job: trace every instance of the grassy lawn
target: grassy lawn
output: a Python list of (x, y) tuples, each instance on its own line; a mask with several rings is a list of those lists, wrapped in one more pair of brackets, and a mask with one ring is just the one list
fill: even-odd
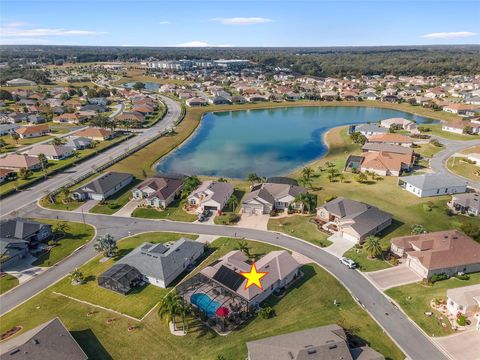
[(17, 278), (9, 274), (5, 274), (5, 275), (0, 276), (0, 295), (6, 292), (15, 287), (19, 284), (19, 282)]
[(480, 153), (480, 145), (478, 146), (474, 146), (470, 148), (464, 150), (460, 153), (467, 154), (476, 153)]
[[(69, 225), (65, 236), (58, 241), (58, 245), (52, 248), (49, 252), (42, 255), (35, 260), (32, 264), (33, 266), (47, 267), (51, 266), (62, 260), (78, 248), (88, 242), (93, 238), (95, 231), (93, 227), (89, 225), (85, 225), (81, 223), (73, 222), (64, 222)], [(60, 223), (62, 221), (43, 219), (33, 219), (33, 220), (53, 225)]]
[[(127, 139), (127, 136), (120, 136), (112, 140), (100, 142), (95, 148), (86, 149), (77, 151), (77, 155), (64, 160), (54, 161), (49, 161), (49, 165), (47, 169), (48, 175), (52, 174), (61, 169), (65, 169), (81, 161), (87, 157), (93, 156), (98, 153)], [(0, 195), (8, 192), (17, 187), (28, 186), (28, 183), (38, 180), (40, 181), (44, 176), (43, 170), (37, 170), (27, 179), (18, 179), (14, 181), (10, 181), (1, 185), (0, 186)]]
[(328, 234), (321, 232), (317, 229), (316, 225), (310, 222), (313, 216), (294, 215), (292, 216), (277, 218), (274, 217), (269, 219), (268, 226), (268, 230), (280, 232), (311, 242), (322, 247), (328, 246), (332, 243), (328, 239)]
[(183, 204), (181, 200), (175, 200), (164, 210), (158, 210), (154, 208), (136, 208), (133, 212), (131, 216), (134, 217), (150, 219), (166, 219), (176, 221), (192, 222), (197, 220), (197, 216), (193, 214), (186, 213), (183, 209)]
[[(428, 231), (437, 231), (460, 227), (462, 223), (479, 221), (472, 218), (461, 216), (447, 216), (446, 211), (446, 203), (451, 197), (446, 196), (421, 199), (403, 190), (398, 186), (396, 177), (387, 177), (370, 184), (361, 184), (355, 181), (353, 174), (344, 173), (345, 179), (342, 181), (330, 182), (324, 172), (320, 173), (318, 169), (319, 166), (325, 167), (325, 162), (330, 161), (339, 170), (343, 170), (348, 154), (359, 151), (359, 145), (352, 144), (348, 136), (346, 127), (334, 128), (326, 134), (326, 140), (329, 145), (329, 153), (323, 158), (308, 165), (317, 172), (313, 180), (313, 193), (318, 195), (318, 204), (323, 204), (329, 196), (341, 196), (370, 204), (392, 214), (395, 220), (393, 225), (381, 234), (382, 243), (385, 249), (389, 246), (389, 240), (395, 236), (401, 236), (410, 234), (411, 226), (415, 224), (423, 224)], [(352, 249), (345, 254), (358, 262), (362, 270), (370, 271), (389, 267), (388, 263), (382, 260), (368, 260), (366, 254), (363, 250)], [(289, 175), (295, 178), (301, 178), (301, 168)], [(431, 203), (433, 207), (432, 211), (425, 210), (424, 205)]]
[(434, 135), (448, 139), (455, 140), (472, 140), (479, 139), (479, 137), (480, 136), (476, 135), (458, 134), (445, 131), (442, 130), (442, 125), (440, 124), (428, 124), (427, 127), (431, 129), (431, 131), (426, 133), (426, 134), (430, 135)]
[(241, 207), (241, 201), (246, 192), (249, 190), (249, 186), (245, 184), (239, 188), (235, 188), (232, 196), (236, 196), (238, 200), (238, 204), (234, 210), (232, 211), (231, 207), (226, 206), (222, 211), (222, 215), (217, 215), (214, 219), (214, 223), (217, 224), (229, 224), (229, 217), (233, 214), (239, 214)]
[[(463, 160), (466, 158), (456, 157), (452, 157), (447, 160), (447, 168), (452, 172), (475, 181), (480, 181), (480, 167), (475, 164), (470, 164)], [(478, 173), (478, 175), (475, 174)]]
[(425, 144), (421, 144), (419, 148), (417, 148), (413, 149), (415, 153), (419, 154), (424, 158), (432, 158), (435, 154), (444, 149), (444, 147), (438, 147), (433, 145), (429, 143)]
[(185, 234), (167, 233), (146, 233), (123, 239), (118, 242), (118, 255), (111, 259), (101, 262), (103, 255), (99, 255), (80, 268), (86, 280), (84, 284), (73, 286), (68, 277), (53, 286), (51, 290), (88, 302), (116, 310), (134, 317), (140, 318), (148, 312), (170, 289), (163, 289), (149, 284), (142, 288), (133, 291), (125, 296), (109, 290), (99, 287), (96, 280), (97, 276), (105, 271), (112, 266), (115, 262), (146, 241), (154, 243), (162, 243), (177, 240), (181, 237), (195, 238), (195, 236)]
[[(431, 336), (444, 336), (453, 333), (450, 327), (444, 328), (441, 326), (441, 322), (436, 319), (441, 315), (430, 307), (430, 301), (434, 298), (446, 299), (446, 290), (480, 283), (480, 273), (470, 274), (470, 279), (465, 281), (453, 278), (435, 283), (433, 286), (429, 287), (424, 286), (419, 283), (402, 286), (386, 290), (386, 294), (393, 298), (407, 314), (410, 318), (416, 322), (425, 332)], [(434, 315), (430, 317), (423, 314), (428, 311), (433, 311)]]
[(91, 213), (104, 214), (109, 215), (113, 214), (119, 210), (129, 202), (132, 196), (131, 189), (140, 183), (141, 181), (135, 178), (133, 182), (120, 191), (110, 197), (105, 201), (94, 206), (89, 212)]
[[(294, 284), (281, 300), (274, 298), (266, 300), (274, 308), (277, 315), (273, 318), (267, 320), (257, 317), (246, 326), (226, 336), (220, 336), (194, 321), (191, 325), (189, 334), (184, 337), (177, 337), (170, 334), (164, 320), (159, 319), (155, 311), (149, 314), (134, 332), (128, 332), (127, 327), (138, 323), (100, 309), (92, 318), (85, 316), (92, 307), (55, 295), (48, 289), (0, 318), (0, 332), (21, 324), (26, 331), (55, 316), (59, 316), (90, 358), (101, 359), (109, 359), (156, 358), (161, 353), (163, 358), (210, 360), (222, 355), (228, 360), (243, 360), (246, 356), (246, 342), (252, 340), (325, 325), (333, 323), (337, 323), (367, 342), (373, 348), (394, 360), (403, 359), (404, 355), (400, 351), (374, 321), (353, 300), (349, 294), (336, 279), (317, 266), (308, 265), (301, 268), (305, 276)], [(221, 238), (211, 244), (215, 251), (205, 263), (210, 262), (235, 248), (236, 243), (233, 239)], [(261, 254), (276, 248), (265, 244), (249, 241), (252, 253)], [(109, 326), (105, 321), (110, 318), (116, 318)], [(337, 299), (339, 306), (333, 306), (333, 299)]]

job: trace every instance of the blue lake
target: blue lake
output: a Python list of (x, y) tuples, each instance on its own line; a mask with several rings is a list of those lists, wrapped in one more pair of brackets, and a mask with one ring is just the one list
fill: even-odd
[(328, 151), (322, 137), (328, 130), (337, 126), (377, 121), (388, 118), (401, 117), (421, 123), (432, 123), (434, 120), (395, 110), (361, 107), (291, 107), (265, 110), (247, 110), (211, 113), (205, 114), (196, 132), (182, 146), (160, 161), (157, 166), (158, 171), (189, 174), (243, 178), (251, 171), (263, 176), (285, 175), (296, 168), (324, 155)]

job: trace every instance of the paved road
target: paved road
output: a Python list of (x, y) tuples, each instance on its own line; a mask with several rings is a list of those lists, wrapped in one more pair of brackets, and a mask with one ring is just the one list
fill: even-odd
[(438, 137), (438, 139), (444, 146), (444, 150), (441, 151), (434, 155), (430, 162), (430, 166), (435, 173), (445, 175), (449, 174), (457, 177), (463, 180), (467, 180), (468, 184), (472, 187), (480, 190), (480, 181), (475, 181), (450, 172), (446, 167), (446, 163), (449, 158), (456, 153), (471, 147), (480, 145), (480, 140), (468, 140), (464, 141), (460, 140), (451, 140), (443, 138)]
[[(17, 210), (39, 199), (52, 191), (61, 187), (78, 177), (91, 171), (93, 166), (99, 166), (124, 153), (129, 149), (150, 139), (165, 129), (173, 126), (175, 120), (177, 120), (181, 113), (180, 105), (176, 102), (169, 98), (158, 95), (167, 106), (168, 111), (164, 118), (159, 122), (150, 128), (137, 132), (137, 136), (127, 140), (114, 147), (103, 152), (94, 157), (68, 169), (61, 173), (55, 175), (50, 178), (22, 191), (3, 199), (0, 206), (0, 218), (5, 216), (12, 211)], [(123, 107), (120, 107), (116, 110), (122, 111)]]
[[(417, 327), (359, 272), (351, 270), (340, 264), (336, 257), (313, 245), (295, 238), (278, 233), (261, 230), (195, 223), (188, 223), (159, 220), (136, 219), (113, 216), (93, 214), (83, 214), (75, 212), (53, 211), (32, 206), (22, 209), (20, 216), (55, 218), (68, 221), (84, 221), (95, 226), (99, 235), (110, 233), (117, 239), (129, 235), (147, 231), (166, 231), (232, 237), (238, 237), (262, 241), (292, 250), (310, 258), (337, 277), (375, 319), (406, 353), (411, 359), (420, 360), (442, 360), (447, 358)], [(95, 255), (93, 244), (89, 243), (74, 255), (25, 284), (18, 287), (0, 297), (0, 313), (3, 314), (60, 279), (73, 269), (81, 265)]]

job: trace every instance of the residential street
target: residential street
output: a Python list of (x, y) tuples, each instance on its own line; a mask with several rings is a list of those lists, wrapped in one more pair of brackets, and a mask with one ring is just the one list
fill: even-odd
[[(84, 214), (73, 212), (53, 211), (40, 208), (35, 205), (30, 205), (20, 211), (19, 216), (46, 218), (58, 218), (62, 220), (82, 222), (84, 217), (86, 222), (96, 227), (98, 235), (110, 233), (117, 239), (142, 232), (155, 231), (167, 231), (243, 238), (261, 241), (289, 249), (310, 258), (338, 278), (362, 305), (377, 321), (407, 354), (410, 358), (415, 360), (448, 359), (445, 355), (394, 305), (358, 271), (348, 269), (339, 262), (337, 258), (318, 247), (298, 239), (278, 233), (254, 229), (249, 229), (237, 227), (177, 222), (161, 220), (146, 220), (104, 215)], [(72, 256), (27, 283), (16, 288), (0, 297), (0, 313), (4, 314), (60, 279), (76, 267), (80, 266), (95, 255), (92, 241)]]
[(480, 145), (480, 140), (470, 140), (466, 141), (456, 140), (451, 140), (443, 138), (438, 137), (438, 139), (444, 146), (444, 150), (441, 151), (434, 155), (430, 161), (430, 166), (435, 173), (445, 175), (449, 174), (468, 181), (468, 184), (472, 187), (480, 191), (480, 181), (474, 181), (452, 173), (446, 167), (446, 163), (449, 158), (456, 153), (474, 146)]
[(168, 112), (163, 119), (153, 126), (138, 132), (136, 136), (121, 143), (101, 153), (96, 156), (53, 176), (48, 179), (20, 192), (2, 199), (0, 209), (0, 218), (31, 203), (36, 201), (52, 191), (59, 188), (68, 183), (73, 179), (78, 177), (91, 171), (92, 167), (101, 165), (122, 154), (129, 149), (135, 146), (147, 141), (165, 129), (173, 126), (175, 120), (180, 116), (181, 110), (180, 105), (175, 101), (163, 96), (159, 96), (168, 108)]

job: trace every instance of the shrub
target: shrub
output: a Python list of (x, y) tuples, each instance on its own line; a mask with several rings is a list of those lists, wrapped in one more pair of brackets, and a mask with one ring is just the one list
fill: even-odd
[(268, 319), (272, 317), (275, 313), (274, 309), (269, 306), (264, 307), (266, 308), (261, 308), (259, 311), (259, 315), (264, 319)]
[(111, 202), (107, 204), (107, 206), (108, 208), (113, 210), (119, 208), (120, 206), (115, 202)]
[(430, 204), (423, 204), (423, 209), (428, 212), (432, 211), (432, 208)]
[(236, 214), (232, 213), (233, 214), (229, 214), (228, 218), (228, 222), (231, 223), (236, 223), (240, 220), (240, 216)]
[(458, 315), (457, 313), (457, 324), (460, 326), (465, 326), (466, 324), (466, 318), (463, 314), (459, 313)]
[[(271, 210), (269, 215), (272, 217), (274, 217), (278, 215), (276, 210), (274, 209)], [(290, 207), (289, 210), (290, 212)]]
[(455, 277), (456, 278), (460, 280), (469, 280), (470, 278), (471, 277), (467, 274), (460, 274), (458, 273), (454, 275)]
[(432, 284), (439, 281), (446, 280), (449, 278), (447, 274), (443, 273), (439, 274), (434, 274), (430, 279), (430, 281)]

